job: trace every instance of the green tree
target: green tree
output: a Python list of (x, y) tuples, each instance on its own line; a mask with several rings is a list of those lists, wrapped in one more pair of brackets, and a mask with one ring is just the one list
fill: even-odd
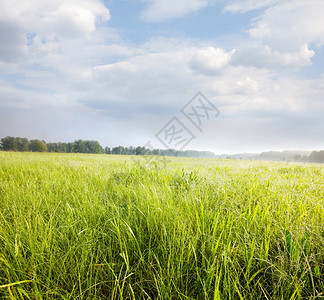
[(20, 137), (16, 138), (16, 139), (18, 147), (18, 151), (25, 152), (25, 151), (29, 151), (29, 140), (26, 138), (21, 138)]
[(66, 147), (67, 149), (67, 153), (74, 153), (75, 152), (74, 149), (74, 143), (72, 142), (68, 143), (67, 143)]
[(66, 153), (67, 151), (67, 145), (68, 144), (64, 143), (59, 142), (58, 145), (58, 147), (57, 152)]
[(85, 141), (81, 140), (76, 140), (74, 143), (74, 148), (73, 146), (74, 151), (72, 152), (79, 153), (86, 153)]
[(91, 141), (87, 140), (86, 142), (85, 140), (85, 152), (88, 153), (92, 153), (97, 154), (104, 153), (104, 151), (102, 147), (101, 146), (98, 141)]
[(47, 146), (48, 152), (57, 152), (58, 146), (58, 144), (56, 143), (47, 143)]
[(138, 146), (136, 149), (136, 155), (144, 155), (145, 153), (145, 147)]
[(31, 140), (29, 144), (29, 150), (33, 152), (47, 152), (47, 146), (45, 141), (41, 141), (37, 139), (33, 140)]
[(8, 136), (6, 137), (1, 139), (1, 144), (2, 150), (7, 151), (18, 151), (18, 144), (16, 139), (17, 138)]
[(124, 147), (121, 146), (116, 147), (112, 148), (112, 154), (114, 154), (118, 155), (122, 154), (122, 148)]
[(136, 149), (132, 146), (131, 146), (127, 149), (129, 149), (129, 153), (127, 154), (131, 155), (135, 155), (136, 153)]
[(158, 155), (156, 156), (160, 155), (160, 150), (158, 149), (154, 149), (152, 152), (153, 155)]

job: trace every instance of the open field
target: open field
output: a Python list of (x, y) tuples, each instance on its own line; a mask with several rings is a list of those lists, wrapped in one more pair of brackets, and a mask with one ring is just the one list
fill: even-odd
[(59, 154), (11, 153), (0, 152), (0, 299), (229, 299), (324, 299), (324, 166), (317, 165), (202, 159), (171, 158), (166, 168), (159, 168), (159, 163), (151, 169), (135, 165), (129, 156)]

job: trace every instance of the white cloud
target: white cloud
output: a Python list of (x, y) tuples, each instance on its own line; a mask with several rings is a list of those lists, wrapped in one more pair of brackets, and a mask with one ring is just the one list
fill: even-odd
[[(189, 84), (191, 78), (187, 75), (191, 73), (188, 63), (194, 51), (190, 48), (181, 50), (167, 51), (155, 53), (145, 52), (144, 54), (131, 57), (129, 59), (115, 63), (93, 67), (93, 76), (98, 94), (107, 95), (107, 100), (112, 99), (128, 100), (131, 99), (141, 99), (141, 103), (151, 103), (164, 102), (165, 104), (175, 102), (173, 97), (168, 98), (167, 95), (181, 95), (184, 85)], [(109, 90), (109, 96), (107, 93)]]
[[(273, 72), (263, 68), (256, 68), (247, 64), (243, 66), (229, 64), (232, 52), (226, 52), (222, 49), (210, 47), (204, 48), (187, 47), (182, 49), (153, 53), (148, 52), (116, 63), (94, 67), (92, 77), (94, 81), (94, 88), (96, 92), (92, 99), (100, 97), (100, 108), (105, 103), (120, 101), (126, 105), (141, 98), (139, 105), (150, 104), (174, 107), (183, 105), (183, 99), (188, 99), (196, 92), (200, 90), (216, 100), (222, 108), (230, 107), (226, 114), (232, 114), (238, 111), (245, 111), (262, 110), (276, 112), (284, 110), (288, 112), (295, 111), (298, 105), (292, 99), (300, 98), (299, 94), (294, 92), (293, 80), (289, 83), (273, 78)], [(193, 61), (197, 56), (201, 58), (199, 69), (192, 73)], [(91, 107), (96, 101), (89, 100), (86, 104)], [(292, 59), (288, 54), (287, 63)], [(307, 100), (299, 99), (303, 103)], [(107, 95), (102, 98), (98, 95)], [(210, 58), (207, 54), (213, 54)], [(203, 56), (199, 55), (204, 52)]]
[(221, 69), (228, 65), (235, 50), (229, 52), (225, 52), (223, 49), (211, 47), (200, 50), (193, 56), (190, 62), (190, 67), (194, 70), (203, 74), (210, 75), (214, 75), (219, 73)]
[(314, 56), (315, 52), (309, 49), (307, 44), (302, 45), (296, 52), (290, 52), (282, 53), (278, 51), (272, 50), (269, 46), (265, 45), (255, 44), (238, 49), (234, 55), (232, 60), (233, 64), (236, 64), (250, 66), (254, 66), (260, 68), (265, 68), (279, 70), (285, 68), (297, 68), (313, 64), (310, 59)]
[(208, 0), (179, 0), (175, 1), (171, 0), (144, 0), (144, 2), (147, 2), (147, 6), (142, 13), (142, 19), (148, 22), (160, 22), (169, 19), (182, 17), (189, 13), (197, 11), (207, 6), (211, 3), (216, 1)]
[(264, 43), (268, 45), (272, 48), (279, 51), (290, 52), (300, 48), (304, 44), (316, 43), (321, 46), (324, 42), (324, 20), (323, 16), (324, 6), (324, 1), (320, 0), (311, 0), (307, 1), (299, 0), (292, 0), (280, 2), (267, 9), (255, 20), (249, 33), (252, 38), (259, 39)]
[(302, 0), (287, 0), (283, 1), (273, 0), (236, 0), (231, 2), (225, 7), (225, 11), (237, 12), (242, 13), (252, 10), (264, 8), (255, 19), (251, 22), (251, 27), (248, 31), (250, 37), (245, 46), (238, 47), (237, 51), (233, 57), (233, 63), (273, 69), (279, 70), (281, 68), (298, 68), (312, 64), (312, 58), (324, 43), (324, 20), (322, 16), (324, 9), (324, 2), (321, 0), (310, 0), (306, 2)]
[(249, 11), (263, 8), (271, 6), (280, 2), (282, 0), (236, 0), (234, 1), (230, 1), (230, 3), (225, 6), (224, 11), (227, 11), (235, 13), (239, 12), (240, 13), (244, 13)]
[(57, 9), (41, 19), (41, 21), (47, 28), (50, 32), (54, 32), (61, 36), (69, 38), (73, 38), (90, 34), (95, 31), (95, 15), (89, 10), (79, 6), (66, 4), (61, 4)]
[(66, 0), (68, 1), (60, 0), (55, 1), (45, 0), (31, 0), (27, 1), (11, 0), (2, 0), (1, 3), (0, 19), (7, 21), (15, 21), (27, 28), (31, 28), (30, 32), (35, 29), (40, 30), (44, 28), (44, 24), (43, 21), (49, 21), (51, 18), (54, 23), (57, 18), (63, 20), (71, 18), (78, 23), (81, 20), (80, 24), (82, 28), (82, 20), (86, 20), (91, 13), (98, 21), (105, 21), (109, 20), (110, 16), (109, 10), (98, 0), (79, 0), (81, 1), (73, 0)]
[[(5, 61), (21, 61), (26, 60), (26, 55), (31, 54), (35, 50), (36, 40), (38, 38), (40, 47), (39, 51), (44, 52), (45, 48), (60, 48), (54, 43), (59, 44), (62, 40), (81, 39), (90, 38), (96, 29), (97, 24), (108, 21), (110, 17), (109, 10), (98, 0), (80, 0), (82, 1), (70, 0), (66, 1), (62, 0), (55, 1), (45, 0), (16, 1), (14, 0), (2, 0), (0, 14), (1, 25), (0, 36), (1, 40), (0, 55), (0, 60)], [(30, 47), (34, 40), (35, 39), (34, 49)]]

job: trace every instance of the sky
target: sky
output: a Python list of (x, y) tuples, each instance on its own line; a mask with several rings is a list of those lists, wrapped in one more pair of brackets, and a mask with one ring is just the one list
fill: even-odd
[[(169, 147), (181, 149), (205, 150), (222, 153), (257, 152), (272, 150), (324, 150), (324, 0), (104, 0), (0, 0), (0, 137), (15, 136), (46, 140), (48, 142), (69, 142), (78, 139), (98, 140), (102, 146), (143, 146), (150, 142), (151, 147), (163, 149)], [(172, 130), (188, 140), (184, 144), (170, 143)], [(169, 139), (169, 144), (162, 140)]]

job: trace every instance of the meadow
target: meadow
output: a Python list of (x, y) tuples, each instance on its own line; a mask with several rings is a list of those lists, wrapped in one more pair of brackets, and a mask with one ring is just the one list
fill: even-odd
[(169, 158), (169, 163), (156, 162), (150, 167), (137, 163), (129, 156), (0, 152), (0, 299), (252, 299), (324, 299), (324, 167), (320, 165), (270, 162), (188, 158)]

